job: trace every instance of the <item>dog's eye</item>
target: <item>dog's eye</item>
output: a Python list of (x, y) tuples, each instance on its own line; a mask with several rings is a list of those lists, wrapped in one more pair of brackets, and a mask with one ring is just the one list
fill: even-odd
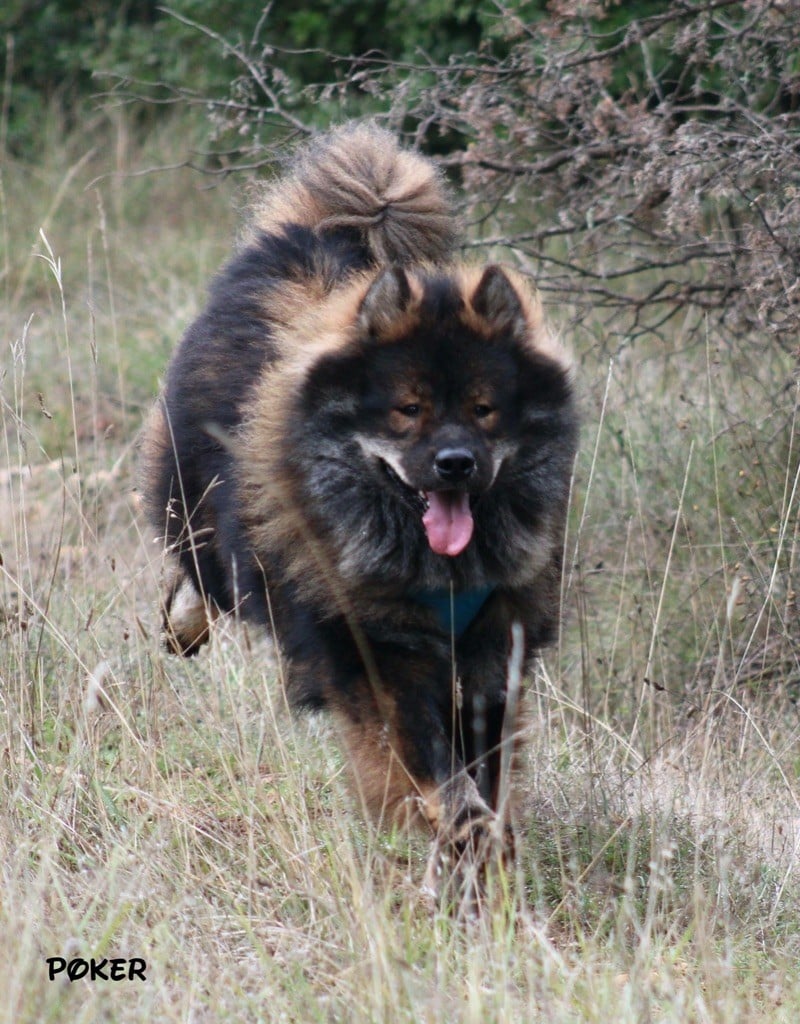
[(483, 419), (491, 415), (494, 411), (493, 407), (485, 403), (477, 403), (474, 407), (474, 415), (479, 419)]
[(408, 418), (416, 418), (421, 412), (419, 404), (414, 403), (410, 403), (400, 407), (396, 410)]

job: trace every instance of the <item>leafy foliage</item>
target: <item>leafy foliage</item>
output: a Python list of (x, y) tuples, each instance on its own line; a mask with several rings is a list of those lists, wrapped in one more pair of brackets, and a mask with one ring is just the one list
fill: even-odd
[(576, 326), (599, 312), (612, 351), (643, 335), (667, 339), (678, 323), (689, 342), (713, 321), (731, 338), (755, 330), (793, 352), (800, 325), (800, 0), (689, 0), (669, 5), (647, 0), (628, 5), (570, 0), (496, 2), (424, 0), (410, 11), (401, 0), (322, 0), (297, 10), (286, 4), (244, 9), (229, 1), (177, 0), (169, 13), (150, 2), (36, 5), (15, 0), (4, 20), (17, 65), (8, 113), (10, 142), (29, 142), (36, 97), (86, 90), (90, 69), (106, 68), (115, 100), (198, 106), (212, 115), (209, 151), (192, 160), (206, 170), (259, 169), (281, 158), (285, 142), (348, 117), (378, 116), (435, 156), (462, 187), (472, 246), (503, 247), (555, 302), (573, 307)]
[(7, 146), (18, 153), (29, 153), (35, 143), (35, 127), (46, 104), (58, 101), (77, 122), (84, 106), (107, 77), (153, 90), (150, 97), (163, 99), (168, 92), (199, 97), (223, 92), (235, 74), (235, 53), (243, 49), (266, 56), (280, 51), (282, 74), (289, 75), (298, 87), (328, 78), (331, 68), (329, 53), (348, 54), (379, 53), (391, 60), (406, 60), (422, 53), (442, 61), (451, 53), (472, 49), (497, 30), (499, 13), (481, 0), (424, 0), (414, 5), (413, 18), (403, 0), (317, 0), (313, 5), (267, 4), (242, 5), (232, 0), (177, 0), (162, 7), (157, 0), (88, 0), (84, 4), (71, 0), (8, 0), (0, 14), (0, 32), (5, 41), (4, 68)]
[(507, 5), (482, 47), (438, 63), (433, 56), (406, 62), (369, 53), (355, 60), (330, 54), (328, 80), (313, 88), (290, 76), (279, 52), (253, 46), (238, 51), (241, 67), (228, 95), (214, 101), (215, 141), (228, 166), (269, 164), (285, 137), (343, 117), (378, 113), (433, 154), (464, 187), (466, 220), (473, 225), (473, 245), (511, 247), (518, 261), (556, 301), (574, 303), (579, 324), (589, 309), (604, 312), (608, 334), (618, 345), (641, 335), (665, 336), (687, 313), (689, 337), (712, 319), (731, 337), (754, 329), (792, 349), (800, 326), (800, 108), (800, 2), (695, 0), (668, 6), (655, 3), (621, 6), (567, 2), (549, 3), (546, 17), (539, 5)]

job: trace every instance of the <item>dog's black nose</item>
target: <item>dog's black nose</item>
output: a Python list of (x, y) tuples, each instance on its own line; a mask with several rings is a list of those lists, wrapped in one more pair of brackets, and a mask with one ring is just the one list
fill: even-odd
[(476, 466), (475, 458), (469, 450), (464, 448), (446, 448), (439, 451), (434, 458), (434, 468), (439, 478), (444, 482), (453, 483), (463, 482), (471, 476), (475, 470)]

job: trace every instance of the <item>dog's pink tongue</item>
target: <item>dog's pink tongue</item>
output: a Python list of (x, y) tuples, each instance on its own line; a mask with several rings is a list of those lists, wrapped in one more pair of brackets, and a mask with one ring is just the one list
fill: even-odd
[(451, 491), (432, 491), (425, 494), (429, 506), (422, 519), (431, 549), (438, 554), (453, 556), (460, 554), (470, 542), (473, 530), (473, 521), (469, 505), (469, 497), (467, 493)]

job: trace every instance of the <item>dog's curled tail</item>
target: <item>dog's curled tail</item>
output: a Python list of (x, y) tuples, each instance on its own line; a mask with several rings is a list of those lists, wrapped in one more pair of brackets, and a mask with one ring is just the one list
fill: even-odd
[(321, 232), (338, 228), (357, 229), (376, 263), (440, 262), (450, 256), (457, 240), (455, 218), (448, 189), (434, 164), (423, 156), (400, 148), (394, 134), (372, 123), (345, 125), (314, 138), (297, 152), (286, 176), (269, 185), (255, 206), (254, 227), (272, 232), (289, 223), (301, 224)]

